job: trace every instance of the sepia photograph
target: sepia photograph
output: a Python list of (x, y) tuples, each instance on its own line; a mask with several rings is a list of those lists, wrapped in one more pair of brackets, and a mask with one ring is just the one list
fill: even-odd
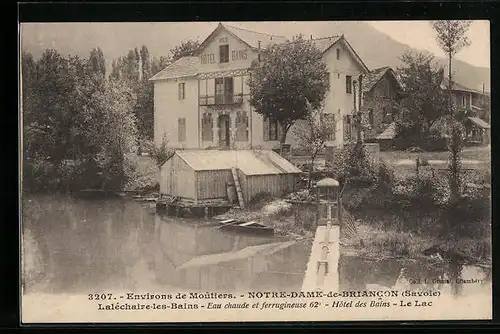
[(414, 320), (471, 320), (492, 318), (490, 21), (447, 21), (105, 22), (19, 23), (20, 165), (21, 318), (23, 323), (315, 321)]

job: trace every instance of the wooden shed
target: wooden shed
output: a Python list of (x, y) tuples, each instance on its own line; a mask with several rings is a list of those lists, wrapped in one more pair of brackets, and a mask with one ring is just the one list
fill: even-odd
[(174, 197), (200, 204), (207, 202), (228, 202), (228, 185), (235, 183), (232, 172), (232, 168), (236, 169), (244, 200), (246, 205), (257, 194), (263, 192), (278, 196), (295, 190), (299, 175), (302, 171), (275, 152), (267, 150), (177, 150), (160, 168), (160, 192), (162, 196)]

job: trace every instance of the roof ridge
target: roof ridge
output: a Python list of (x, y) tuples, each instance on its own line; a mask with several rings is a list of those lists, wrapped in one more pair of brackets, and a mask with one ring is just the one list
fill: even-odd
[(239, 30), (255, 33), (264, 35), (274, 37), (287, 38), (284, 36), (271, 34), (248, 29), (236, 27), (231, 25), (221, 23), (223, 26)]
[(311, 39), (314, 41), (315, 40), (328, 39), (335, 38), (339, 38), (343, 36), (341, 35), (331, 35), (333, 36), (320, 37)]

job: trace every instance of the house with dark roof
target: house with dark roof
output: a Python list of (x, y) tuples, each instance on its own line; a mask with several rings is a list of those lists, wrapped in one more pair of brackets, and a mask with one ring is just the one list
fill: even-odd
[(381, 149), (389, 149), (396, 134), (394, 121), (397, 116), (397, 109), (396, 107), (403, 89), (393, 69), (389, 67), (383, 67), (372, 70), (364, 76), (362, 82), (363, 94), (362, 111), (367, 130), (364, 131), (365, 140), (377, 142), (381, 143)]
[[(281, 126), (277, 120), (265, 117), (253, 111), (249, 103), (249, 89), (246, 83), (252, 63), (265, 57), (266, 51), (272, 44), (291, 43), (286, 37), (246, 30), (219, 23), (215, 30), (203, 41), (194, 56), (181, 58), (164, 69), (151, 78), (154, 83), (154, 125), (155, 143), (160, 143), (164, 137), (171, 147), (184, 149), (229, 148), (245, 149), (256, 148), (271, 149), (279, 146), (279, 139), (282, 132)], [(369, 72), (367, 67), (348, 42), (343, 35), (339, 36), (311, 39), (320, 50), (330, 73), (330, 91), (325, 100), (325, 114), (336, 122), (337, 128), (331, 136), (329, 144), (342, 145), (346, 136), (351, 134), (353, 95), (353, 82), (358, 76)], [(287, 142), (294, 142), (293, 136), (287, 136)]]
[[(461, 109), (465, 113), (466, 119), (465, 123), (467, 132), (467, 141), (470, 143), (486, 145), (490, 143), (490, 124), (491, 120), (490, 97), (489, 93), (482, 90), (470, 88), (461, 83), (453, 82), (451, 93), (453, 102), (457, 108)], [(440, 87), (445, 90), (448, 89), (448, 80), (444, 79)]]

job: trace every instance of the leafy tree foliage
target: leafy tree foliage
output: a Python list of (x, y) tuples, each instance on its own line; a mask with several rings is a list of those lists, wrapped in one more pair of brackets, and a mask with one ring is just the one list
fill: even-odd
[(153, 83), (149, 81), (152, 76), (159, 72), (175, 60), (185, 56), (192, 55), (199, 45), (199, 41), (187, 40), (170, 50), (170, 54), (168, 58), (163, 56), (158, 58), (150, 56), (149, 49), (145, 46), (129, 50), (128, 53), (112, 63), (112, 70), (110, 76), (112, 80), (121, 82), (129, 87), (137, 97), (134, 108), (134, 112), (137, 119), (137, 126), (140, 138), (148, 140), (153, 138), (154, 122), (154, 90)]
[(173, 62), (183, 57), (188, 56), (193, 56), (196, 50), (199, 48), (200, 44), (198, 40), (187, 40), (182, 42), (178, 45), (170, 50), (171, 57), (171, 61)]
[(276, 119), (282, 127), (280, 142), (284, 143), (288, 131), (295, 121), (307, 119), (311, 108), (306, 107), (309, 102), (313, 110), (319, 109), (330, 87), (329, 76), (326, 65), (323, 61), (321, 52), (317, 49), (311, 41), (303, 39), (302, 36), (298, 36), (295, 41), (287, 44), (273, 45), (264, 53), (261, 61), (253, 64), (251, 76), (248, 81), (250, 92), (250, 103), (256, 112), (268, 117)]
[(336, 122), (329, 119), (323, 114), (323, 108), (315, 110), (312, 107), (310, 103), (307, 103), (308, 112), (306, 118), (304, 126), (295, 127), (294, 132), (299, 142), (300, 147), (310, 154), (309, 181), (308, 187), (311, 187), (311, 172), (312, 172), (315, 160), (318, 155), (324, 148), (331, 135), (336, 131)]
[[(452, 57), (462, 49), (470, 45), (471, 41), (467, 38), (466, 34), (471, 25), (472, 21), (454, 20), (449, 20), (445, 21), (433, 21), (432, 26), (436, 34), (436, 39), (440, 47), (448, 56), (449, 63), (448, 68), (448, 116), (444, 117), (448, 136), (448, 148), (450, 155), (448, 170), (448, 178), (451, 195), (451, 204), (454, 209), (461, 196), (462, 191), (461, 186), (462, 175), (461, 168), (461, 159), (460, 154), (463, 148), (464, 127), (460, 121), (460, 117), (466, 118), (459, 114), (457, 115), (454, 111), (457, 107), (452, 105), (451, 95), (453, 85), (452, 74)], [(449, 220), (454, 220), (451, 216)]]
[(135, 96), (125, 87), (106, 80), (104, 56), (99, 49), (91, 50), (89, 57), (85, 59), (77, 57), (62, 57), (56, 50), (46, 50), (39, 60), (35, 61), (30, 54), (23, 53), (22, 69), (23, 163), (23, 185), (29, 190), (60, 190), (66, 188), (79, 187), (105, 186), (115, 189), (126, 180), (127, 174), (125, 170), (124, 156), (129, 153), (136, 141), (135, 117), (130, 108), (135, 102)]
[(398, 138), (405, 138), (404, 146), (422, 146), (422, 141), (426, 141), (430, 135), (432, 137), (431, 129), (433, 125), (446, 111), (446, 97), (441, 87), (443, 76), (443, 69), (437, 66), (432, 55), (421, 53), (414, 53), (408, 52), (401, 56), (402, 65), (397, 69), (399, 80), (404, 88), (404, 92), (398, 106), (399, 112), (399, 116), (396, 120), (397, 132)]

